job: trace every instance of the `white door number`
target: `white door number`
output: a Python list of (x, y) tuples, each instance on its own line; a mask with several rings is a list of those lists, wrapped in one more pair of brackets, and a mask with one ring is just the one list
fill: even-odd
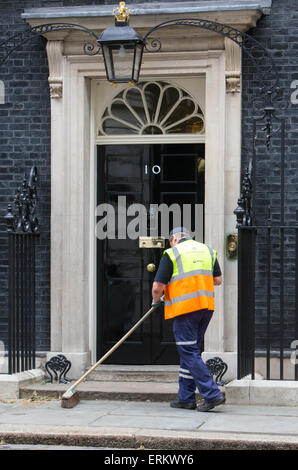
[[(161, 172), (161, 167), (158, 165), (154, 165), (151, 169), (152, 172), (157, 175), (158, 174)], [(148, 172), (148, 165), (145, 165), (145, 173), (147, 176)]]

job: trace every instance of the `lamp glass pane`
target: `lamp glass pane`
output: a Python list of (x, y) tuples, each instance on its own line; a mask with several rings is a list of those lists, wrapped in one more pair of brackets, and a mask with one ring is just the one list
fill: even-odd
[(135, 64), (133, 74), (133, 80), (136, 82), (138, 82), (140, 70), (142, 59), (143, 49), (143, 45), (139, 44), (137, 44), (136, 47), (135, 60)]
[(107, 78), (109, 81), (114, 80), (114, 76), (113, 69), (110, 52), (110, 49), (108, 45), (104, 45), (103, 44), (102, 49), (106, 70)]
[(134, 58), (134, 48), (132, 45), (128, 45), (113, 45), (112, 52), (113, 61), (114, 69), (114, 78), (116, 82), (118, 80), (123, 81), (128, 80), (128, 81), (132, 79)]

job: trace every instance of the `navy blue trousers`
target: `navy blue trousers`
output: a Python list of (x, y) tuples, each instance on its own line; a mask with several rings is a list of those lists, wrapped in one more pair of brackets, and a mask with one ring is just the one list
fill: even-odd
[(218, 398), (222, 395), (218, 387), (214, 381), (206, 365), (201, 358), (200, 347), (203, 340), (206, 329), (212, 317), (213, 311), (202, 310), (178, 316), (173, 319), (173, 331), (180, 359), (179, 380), (178, 400), (182, 402), (195, 402), (195, 392), (197, 388), (201, 396), (208, 402), (212, 401)]

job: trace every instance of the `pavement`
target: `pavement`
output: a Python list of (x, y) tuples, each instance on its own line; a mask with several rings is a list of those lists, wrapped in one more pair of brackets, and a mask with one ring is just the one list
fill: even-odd
[(221, 405), (206, 414), (195, 410), (172, 409), (167, 401), (135, 401), (108, 399), (82, 399), (78, 405), (71, 409), (62, 408), (60, 399), (39, 396), (36, 392), (29, 398), (0, 401), (0, 449), (12, 445), (38, 445), (45, 446), (54, 445), (78, 447), (92, 447), (126, 449), (188, 450), (227, 449), (232, 450), (279, 449), (298, 450), (298, 408), (285, 406), (263, 406)]

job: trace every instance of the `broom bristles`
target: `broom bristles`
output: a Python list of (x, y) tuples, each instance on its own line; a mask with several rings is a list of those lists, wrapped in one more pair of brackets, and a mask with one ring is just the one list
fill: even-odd
[(80, 401), (79, 394), (78, 392), (72, 393), (74, 392), (70, 392), (68, 393), (68, 390), (62, 397), (61, 403), (61, 407), (64, 408), (72, 408), (76, 406)]

